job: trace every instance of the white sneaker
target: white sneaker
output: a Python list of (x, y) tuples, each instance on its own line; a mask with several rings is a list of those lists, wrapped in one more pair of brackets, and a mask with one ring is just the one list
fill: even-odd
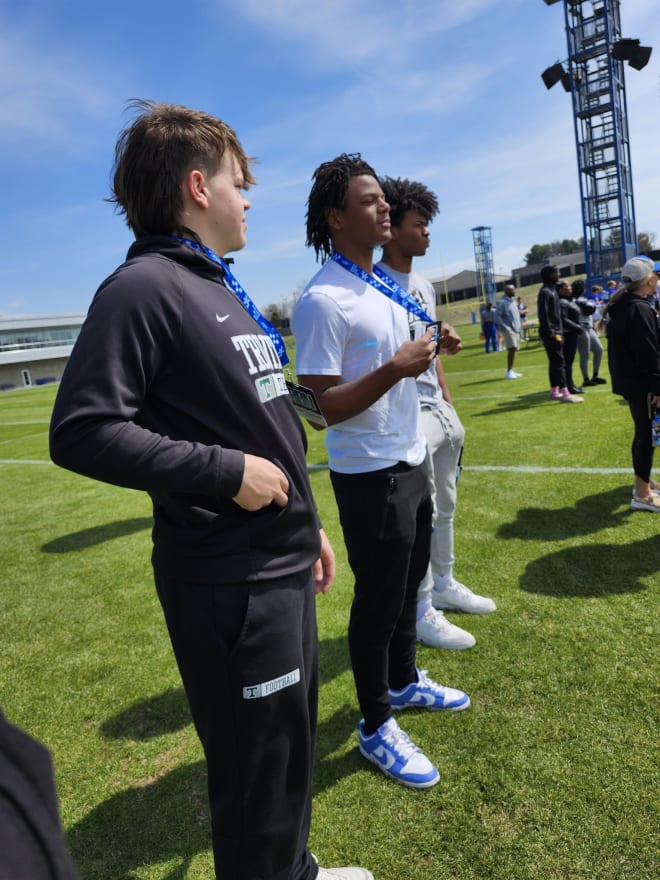
[(358, 731), (360, 753), (368, 760), (375, 764), (385, 775), (409, 787), (422, 789), (434, 786), (439, 780), (439, 771), (399, 727), (394, 718), (391, 717), (372, 734), (368, 735), (364, 732), (364, 718), (360, 721)]
[(347, 880), (374, 880), (373, 874), (365, 869), (354, 867), (332, 868), (326, 869), (319, 866), (317, 880)]
[(455, 580), (451, 574), (443, 577), (434, 574), (434, 585), (432, 591), (432, 605), (437, 609), (445, 610), (462, 611), (468, 613), (484, 614), (493, 612), (497, 609), (495, 602), (489, 598), (478, 596), (461, 583)]
[(523, 375), (519, 373), (512, 370), (508, 370), (505, 377), (507, 379), (515, 379), (519, 378)]
[(476, 641), (473, 635), (448, 621), (442, 612), (430, 607), (425, 613), (423, 617), (417, 621), (416, 629), (418, 641), (430, 647), (452, 650), (461, 650), (469, 648), (475, 645)]
[(660, 513), (660, 496), (652, 492), (645, 499), (633, 494), (630, 505), (633, 510), (641, 510), (654, 513)]
[[(319, 866), (318, 869), (317, 880), (338, 880), (343, 877), (343, 880), (374, 880), (372, 873), (368, 870), (357, 867), (323, 868)], [(318, 866), (318, 860), (312, 852), (312, 857)]]

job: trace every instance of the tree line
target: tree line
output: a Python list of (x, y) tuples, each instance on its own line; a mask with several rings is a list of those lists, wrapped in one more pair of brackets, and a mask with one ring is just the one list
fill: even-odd
[[(567, 239), (555, 241), (544, 244), (534, 244), (530, 250), (525, 256), (525, 266), (547, 263), (556, 257), (563, 256), (584, 250), (584, 237), (576, 239)], [(637, 235), (639, 252), (643, 253), (653, 248), (655, 240), (655, 233), (641, 232)], [(605, 241), (606, 247), (617, 247), (620, 241), (620, 230), (614, 230)]]

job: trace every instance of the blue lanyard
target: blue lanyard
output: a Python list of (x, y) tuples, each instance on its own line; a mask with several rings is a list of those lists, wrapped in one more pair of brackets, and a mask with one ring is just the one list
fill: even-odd
[(209, 248), (191, 239), (178, 236), (170, 236), (175, 240), (185, 244), (197, 252), (202, 252), (211, 260), (222, 268), (227, 284), (236, 295), (246, 310), (255, 321), (270, 338), (274, 345), (283, 366), (287, 364), (289, 360), (282, 337), (276, 329), (259, 310), (240, 283), (231, 272), (225, 261)]
[(412, 297), (393, 279), (381, 270), (375, 266), (373, 275), (360, 268), (352, 261), (335, 251), (331, 258), (348, 271), (370, 285), (422, 321), (429, 323), (434, 323), (434, 319), (430, 317)]

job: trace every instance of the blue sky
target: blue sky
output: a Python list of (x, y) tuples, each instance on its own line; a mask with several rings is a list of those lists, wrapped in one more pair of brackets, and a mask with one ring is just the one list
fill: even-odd
[[(418, 268), (431, 277), (474, 267), (471, 227), (492, 226), (495, 270), (503, 273), (520, 264), (532, 244), (581, 235), (581, 217), (570, 97), (559, 85), (548, 92), (539, 77), (542, 69), (567, 56), (562, 3), (547, 7), (542, 0), (186, 0), (139, 0), (94, 4), (77, 0), (0, 2), (0, 183), (4, 205), (0, 260), (0, 316), (85, 312), (99, 282), (123, 260), (132, 236), (107, 202), (115, 136), (128, 121), (124, 104), (132, 96), (184, 104), (218, 115), (235, 128), (248, 153), (257, 157), (258, 186), (251, 190), (247, 249), (236, 255), (235, 273), (259, 306), (283, 302), (317, 271), (313, 253), (303, 245), (305, 205), (314, 167), (341, 152), (360, 151), (379, 173), (422, 180), (438, 194), (441, 210), (432, 227), (432, 246)], [(655, 47), (649, 66), (640, 72), (625, 67), (637, 227), (660, 235), (660, 20), (656, 0), (622, 0), (622, 33)]]

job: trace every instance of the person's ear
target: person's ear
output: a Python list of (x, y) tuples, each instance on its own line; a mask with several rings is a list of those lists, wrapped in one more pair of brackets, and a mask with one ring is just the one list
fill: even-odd
[(332, 208), (328, 213), (327, 218), (327, 222), (329, 229), (336, 232), (342, 229), (342, 213), (341, 209), (336, 208)]
[(208, 194), (206, 186), (206, 180), (204, 174), (196, 168), (187, 173), (184, 183), (184, 192), (192, 201), (196, 205), (201, 208), (208, 208)]

